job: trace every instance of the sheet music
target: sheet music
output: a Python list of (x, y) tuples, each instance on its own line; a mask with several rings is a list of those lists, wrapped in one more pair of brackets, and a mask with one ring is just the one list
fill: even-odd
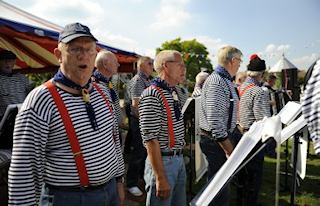
[(193, 100), (193, 98), (189, 97), (186, 101), (182, 108), (181, 113), (184, 114), (187, 109), (189, 105)]
[(220, 190), (233, 174), (245, 158), (259, 141), (263, 132), (264, 125), (267, 118), (265, 118), (258, 122), (254, 122), (249, 131), (245, 133), (234, 150), (229, 158), (223, 165), (211, 181), (198, 197), (197, 195), (191, 202), (190, 205), (201, 206), (207, 206)]
[(291, 101), (290, 101), (284, 106), (286, 107), (282, 108), (278, 115), (281, 117), (281, 122), (284, 124), (289, 125), (301, 112), (301, 105), (298, 103)]
[(299, 118), (283, 129), (282, 128), (281, 135), (281, 144), (301, 129), (307, 124), (303, 116), (300, 116)]

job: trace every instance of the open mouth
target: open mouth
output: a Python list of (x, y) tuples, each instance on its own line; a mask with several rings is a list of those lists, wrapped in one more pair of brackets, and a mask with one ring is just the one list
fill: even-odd
[(87, 67), (87, 65), (80, 65), (79, 67), (82, 69), (86, 69)]

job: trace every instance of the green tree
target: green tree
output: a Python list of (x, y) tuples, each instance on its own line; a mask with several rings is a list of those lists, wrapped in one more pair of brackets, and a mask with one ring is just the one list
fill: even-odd
[(195, 76), (199, 73), (201, 68), (203, 67), (209, 69), (211, 72), (213, 69), (213, 67), (209, 59), (207, 59), (207, 55), (209, 54), (206, 47), (202, 44), (198, 42), (194, 39), (189, 41), (181, 41), (181, 38), (178, 38), (171, 41), (163, 43), (161, 47), (160, 48), (156, 48), (156, 53), (158, 53), (163, 50), (176, 50), (182, 53), (183, 55), (183, 59), (185, 63), (187, 70), (187, 86), (189, 87), (189, 83), (194, 84), (195, 80)]
[(28, 74), (26, 75), (31, 82), (32, 82), (34, 88), (35, 87), (36, 87), (42, 84), (50, 79), (54, 76), (56, 72), (47, 72), (49, 73), (35, 74)]

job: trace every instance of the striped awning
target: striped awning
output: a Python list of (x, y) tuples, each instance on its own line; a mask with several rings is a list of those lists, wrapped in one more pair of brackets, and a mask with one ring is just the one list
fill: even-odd
[[(51, 71), (55, 71), (60, 67), (57, 60), (53, 53), (54, 49), (57, 48), (59, 33), (63, 28), (47, 21), (39, 18), (22, 10), (0, 0), (0, 6), (1, 10), (0, 17), (0, 50), (6, 49), (15, 53), (17, 57), (17, 61), (14, 69), (20, 70), (21, 73), (43, 73)], [(132, 72), (133, 68), (135, 68), (135, 63), (140, 56), (138, 54), (111, 47), (105, 44), (97, 42), (97, 50), (105, 49), (113, 52), (116, 56), (120, 64), (119, 72)], [(16, 21), (16, 19), (18, 19), (25, 22)]]

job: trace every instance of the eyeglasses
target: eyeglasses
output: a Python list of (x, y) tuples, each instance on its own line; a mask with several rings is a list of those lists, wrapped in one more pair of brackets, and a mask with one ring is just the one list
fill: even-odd
[(235, 57), (234, 58), (240, 61), (240, 64), (244, 61), (239, 58)]
[(88, 55), (92, 55), (96, 54), (96, 49), (90, 48), (79, 47), (75, 47), (73, 48), (69, 48), (68, 47), (67, 52), (71, 54), (78, 55), (85, 52), (86, 53), (90, 54)]
[(185, 64), (179, 61), (166, 61), (169, 62), (178, 63), (178, 66), (181, 67), (186, 67)]

